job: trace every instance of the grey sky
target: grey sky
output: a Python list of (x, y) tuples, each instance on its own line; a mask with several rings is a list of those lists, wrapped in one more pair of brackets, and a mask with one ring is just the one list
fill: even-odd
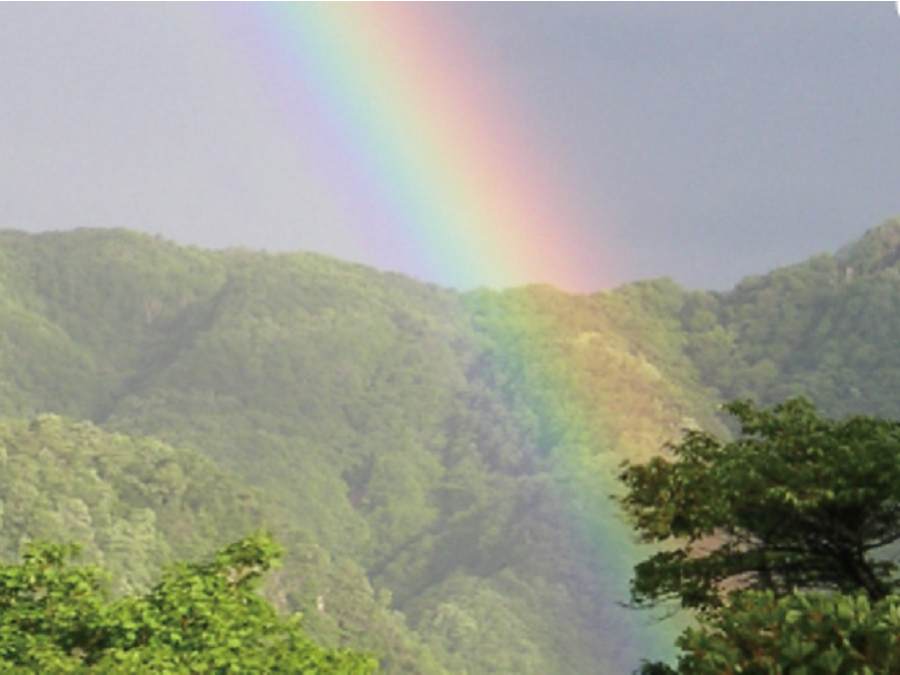
[[(892, 2), (873, 4), (635, 4), (528, 4), (445, 5), (432, 10), (470, 35), (479, 60), (547, 146), (556, 147), (576, 188), (596, 210), (603, 241), (626, 258), (615, 281), (668, 275), (692, 287), (725, 287), (744, 276), (838, 247), (900, 210), (900, 21)], [(6, 5), (0, 6), (0, 226), (34, 231), (89, 226), (134, 228), (201, 245), (315, 250), (385, 268), (396, 268), (404, 258), (378, 248), (366, 249), (356, 231), (363, 208), (350, 193), (338, 200), (322, 187), (318, 167), (300, 152), (291, 136), (303, 133), (302, 124), (288, 123), (267, 90), (264, 61), (258, 58), (258, 34), (241, 23), (248, 10), (230, 5)], [(426, 279), (428, 269), (402, 268)]]

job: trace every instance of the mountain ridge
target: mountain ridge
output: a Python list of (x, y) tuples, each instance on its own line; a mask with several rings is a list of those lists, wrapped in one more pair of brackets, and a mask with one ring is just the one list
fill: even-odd
[[(264, 520), (289, 544), (288, 562), (268, 592), (285, 609), (302, 610), (313, 634), (326, 642), (376, 650), (388, 672), (551, 673), (618, 672), (659, 648), (642, 641), (639, 618), (610, 606), (610, 598), (627, 599), (627, 579), (604, 576), (600, 542), (581, 542), (571, 510), (601, 509), (620, 459), (647, 457), (689, 425), (725, 432), (715, 408), (725, 398), (748, 395), (766, 402), (799, 393), (810, 395), (829, 413), (900, 414), (900, 396), (894, 384), (900, 373), (900, 276), (892, 253), (898, 221), (888, 221), (840, 256), (824, 255), (743, 281), (727, 292), (690, 291), (666, 279), (637, 282), (593, 294), (572, 295), (544, 285), (463, 293), (315, 254), (207, 251), (124, 230), (44, 234), (0, 233), (0, 417), (27, 418), (49, 412), (99, 424), (105, 432), (152, 438), (200, 455), (258, 497)], [(570, 396), (576, 395), (595, 441), (576, 466), (559, 461), (580, 443), (569, 435)], [(577, 506), (559, 489), (561, 479), (579, 485)], [(568, 375), (562, 388), (542, 375), (564, 366)], [(554, 330), (534, 332), (536, 318)], [(846, 260), (858, 261), (848, 277)]]

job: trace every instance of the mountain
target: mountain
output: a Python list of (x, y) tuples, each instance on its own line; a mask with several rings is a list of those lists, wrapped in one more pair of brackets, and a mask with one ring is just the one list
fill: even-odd
[(873, 230), (834, 256), (822, 255), (800, 264), (777, 270), (768, 275), (746, 279), (728, 294), (703, 294), (682, 310), (684, 330), (689, 334), (689, 352), (704, 382), (716, 388), (722, 398), (750, 396), (768, 404), (795, 394), (806, 394), (833, 416), (862, 412), (896, 417), (900, 411), (900, 350), (897, 346), (900, 333), (900, 220), (892, 220)]
[[(727, 293), (689, 292), (666, 280), (643, 282), (592, 295), (572, 296), (544, 286), (463, 294), (312, 254), (273, 255), (241, 250), (205, 251), (126, 231), (92, 230), (36, 235), (0, 232), (0, 403), (0, 443), (20, 464), (22, 477), (4, 485), (3, 553), (12, 556), (23, 538), (69, 536), (83, 540), (92, 556), (116, 561), (117, 585), (144, 585), (161, 563), (173, 556), (195, 555), (263, 524), (289, 548), (286, 562), (267, 592), (282, 608), (303, 611), (308, 631), (325, 643), (354, 645), (380, 653), (387, 672), (550, 673), (618, 672), (641, 655), (645, 645), (623, 639), (624, 611), (607, 605), (627, 593), (627, 579), (597, 569), (598, 557), (573, 516), (573, 508), (607, 514), (611, 477), (620, 459), (648, 456), (687, 425), (726, 429), (714, 410), (723, 399), (749, 395), (766, 402), (804, 392), (833, 414), (861, 411), (899, 415), (900, 222), (892, 220), (842, 251), (745, 281)], [(574, 391), (596, 444), (577, 467), (563, 461), (573, 443), (567, 401)], [(19, 484), (28, 486), (28, 498), (51, 516), (8, 520), (9, 504)], [(146, 541), (121, 550), (109, 531), (134, 532), (142, 526)], [(162, 501), (152, 486), (179, 477), (179, 498)], [(119, 458), (107, 474), (93, 468), (108, 455)], [(86, 510), (91, 524), (80, 529), (69, 524)], [(559, 485), (577, 483), (578, 505)], [(554, 328), (550, 333), (533, 332), (535, 317)], [(34, 472), (45, 463), (52, 481)], [(566, 366), (566, 379), (547, 377)], [(64, 447), (81, 452), (68, 460)]]
[(130, 592), (132, 586), (146, 586), (164, 561), (205, 552), (262, 524), (254, 496), (196, 452), (172, 447), (157, 440), (104, 432), (88, 422), (72, 422), (53, 415), (41, 415), (30, 421), (0, 422), (0, 497), (2, 501), (2, 527), (0, 531), (0, 552), (6, 559), (17, 555), (24, 543), (36, 539), (71, 539), (78, 542), (88, 560), (113, 570), (118, 592)]

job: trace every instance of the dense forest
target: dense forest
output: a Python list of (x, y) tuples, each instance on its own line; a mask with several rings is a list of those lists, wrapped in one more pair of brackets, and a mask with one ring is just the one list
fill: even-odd
[[(264, 526), (285, 546), (284, 565), (268, 576), (264, 593), (279, 610), (302, 612), (305, 632), (328, 647), (352, 647), (377, 656), (384, 671), (394, 673), (618, 673), (644, 656), (648, 646), (625, 638), (655, 619), (617, 605), (628, 598), (628, 580), (597, 569), (604, 559), (585, 532), (561, 483), (576, 485), (580, 510), (625, 519), (608, 505), (619, 461), (648, 458), (688, 427), (727, 435), (731, 426), (716, 410), (723, 401), (747, 396), (767, 405), (802, 393), (831, 416), (859, 412), (900, 417), (900, 221), (890, 221), (841, 251), (745, 280), (728, 292), (688, 291), (668, 280), (646, 281), (591, 295), (570, 295), (542, 286), (460, 293), (312, 254), (267, 254), (243, 250), (205, 251), (126, 231), (92, 230), (36, 235), (0, 232), (0, 502), (0, 555), (11, 561), (33, 540), (75, 541), (89, 560), (111, 570), (113, 593), (147, 593), (170, 560), (201, 557)], [(567, 463), (574, 444), (566, 401), (574, 390), (590, 415), (583, 423), (597, 442), (587, 462)], [(554, 328), (521, 349), (538, 319)], [(544, 376), (570, 363), (565, 383)]]

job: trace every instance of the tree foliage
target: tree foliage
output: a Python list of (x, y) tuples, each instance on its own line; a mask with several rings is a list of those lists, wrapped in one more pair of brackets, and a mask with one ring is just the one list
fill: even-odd
[(21, 563), (0, 566), (0, 667), (6, 672), (107, 673), (160, 672), (208, 672), (335, 673), (357, 675), (374, 672), (377, 663), (370, 657), (348, 651), (322, 648), (305, 636), (296, 617), (283, 618), (257, 593), (259, 580), (278, 558), (279, 549), (267, 536), (255, 535), (228, 546), (206, 563), (184, 563), (174, 566), (145, 594), (112, 599), (103, 589), (102, 576), (97, 568), (72, 566), (70, 560), (76, 549), (71, 546), (34, 544), (28, 548)]
[(892, 595), (873, 603), (865, 594), (815, 593), (795, 593), (780, 598), (770, 591), (749, 591), (734, 594), (728, 606), (702, 619), (699, 627), (687, 629), (677, 642), (681, 652), (675, 669), (662, 663), (646, 664), (641, 671), (644, 675), (723, 675), (737, 673), (748, 675), (791, 675), (802, 672), (811, 675), (900, 673), (900, 596)]
[(677, 597), (687, 607), (708, 607), (719, 603), (724, 588), (747, 587), (770, 589), (781, 595), (798, 588), (863, 591), (877, 601), (897, 586), (895, 561), (875, 555), (878, 550), (900, 538), (900, 422), (858, 415), (838, 422), (820, 417), (807, 400), (794, 399), (765, 410), (740, 400), (725, 406), (740, 422), (740, 436), (727, 442), (701, 431), (689, 431), (683, 441), (668, 446), (668, 454), (643, 464), (627, 466), (621, 476), (629, 491), (622, 501), (644, 540), (672, 544), (637, 566), (631, 594), (638, 604)]

